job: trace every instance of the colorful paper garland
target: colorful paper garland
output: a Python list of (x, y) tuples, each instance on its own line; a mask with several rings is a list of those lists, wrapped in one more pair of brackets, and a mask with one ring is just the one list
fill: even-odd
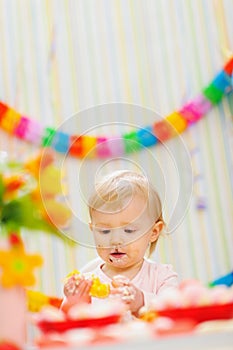
[(125, 154), (137, 151), (144, 147), (154, 146), (159, 142), (164, 142), (176, 136), (186, 130), (186, 128), (200, 120), (211, 108), (222, 100), (223, 96), (232, 90), (233, 56), (226, 63), (221, 71), (215, 77), (209, 85), (202, 90), (200, 94), (176, 111), (150, 126), (143, 127), (137, 131), (133, 131), (129, 133), (112, 137), (103, 136), (97, 137), (85, 135), (70, 135), (49, 127), (43, 128), (38, 122), (20, 114), (5, 104), (0, 102), (0, 127), (9, 134), (18, 138), (42, 147), (51, 147), (59, 153), (68, 154), (72, 156), (82, 158), (88, 155), (96, 158), (106, 158)]

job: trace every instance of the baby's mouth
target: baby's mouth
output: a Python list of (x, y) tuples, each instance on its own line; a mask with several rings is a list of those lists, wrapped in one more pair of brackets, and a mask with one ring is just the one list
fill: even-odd
[(115, 251), (111, 253), (110, 252), (110, 257), (115, 259), (119, 259), (125, 256), (127, 254), (122, 252), (121, 252), (117, 250), (118, 251)]

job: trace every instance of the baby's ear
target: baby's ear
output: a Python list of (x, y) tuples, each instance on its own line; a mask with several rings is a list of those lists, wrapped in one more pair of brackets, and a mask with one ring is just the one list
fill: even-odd
[(152, 228), (152, 229), (151, 242), (155, 242), (158, 238), (160, 234), (164, 227), (164, 225), (163, 221), (159, 221), (157, 222), (156, 222)]
[(91, 222), (89, 222), (89, 227), (92, 232), (93, 230), (93, 223)]

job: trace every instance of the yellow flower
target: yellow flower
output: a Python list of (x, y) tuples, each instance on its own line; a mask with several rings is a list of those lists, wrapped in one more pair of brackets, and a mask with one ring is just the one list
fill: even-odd
[(35, 282), (35, 278), (33, 272), (34, 268), (42, 265), (42, 259), (40, 255), (34, 255), (26, 254), (23, 248), (13, 248), (7, 251), (5, 250), (0, 251), (0, 267), (2, 267), (2, 273), (0, 282), (3, 287), (11, 287), (16, 285), (27, 286), (32, 286)]

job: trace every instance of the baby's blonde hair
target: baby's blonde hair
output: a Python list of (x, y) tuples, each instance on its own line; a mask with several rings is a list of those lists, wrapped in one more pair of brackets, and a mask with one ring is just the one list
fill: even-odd
[[(121, 211), (125, 205), (126, 200), (133, 199), (134, 194), (141, 195), (147, 203), (147, 207), (149, 215), (153, 220), (154, 223), (161, 221), (164, 223), (162, 213), (162, 205), (158, 194), (151, 183), (148, 181), (147, 177), (139, 173), (127, 170), (118, 170), (120, 171), (115, 171), (104, 177), (99, 181), (95, 185), (94, 191), (89, 198), (88, 203), (90, 218), (92, 218), (92, 210), (100, 210), (111, 213)], [(157, 241), (151, 243), (149, 251), (150, 256), (155, 249)]]

